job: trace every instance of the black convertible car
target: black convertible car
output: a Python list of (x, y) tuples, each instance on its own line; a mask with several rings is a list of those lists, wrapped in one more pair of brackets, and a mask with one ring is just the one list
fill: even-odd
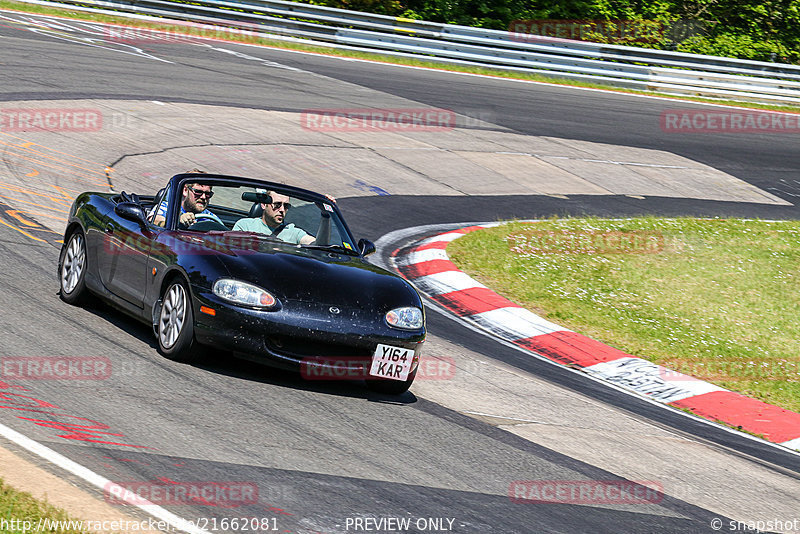
[(212, 174), (177, 174), (156, 196), (104, 193), (82, 193), (71, 207), (58, 266), (61, 298), (69, 304), (79, 304), (89, 292), (138, 319), (152, 325), (162, 354), (172, 360), (191, 361), (204, 353), (241, 356), (281, 368), (300, 371), (309, 379), (365, 379), (369, 388), (386, 393), (403, 393), (414, 381), (426, 332), (423, 306), (417, 291), (401, 277), (368, 263), (364, 257), (376, 250), (374, 244), (364, 239), (355, 242), (334, 201), (325, 196), (299, 188), (259, 180)]

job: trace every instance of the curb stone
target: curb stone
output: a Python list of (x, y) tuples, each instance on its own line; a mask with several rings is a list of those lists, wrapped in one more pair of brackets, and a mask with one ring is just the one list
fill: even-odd
[(580, 369), (597, 377), (667, 405), (686, 410), (709, 420), (721, 422), (750, 433), (763, 436), (768, 441), (800, 451), (800, 414), (737, 393), (636, 357), (555, 324), (504, 298), (459, 270), (449, 259), (446, 250), (449, 243), (473, 231), (498, 226), (504, 223), (485, 223), (449, 231), (426, 238), (392, 252), (394, 267), (428, 297), (459, 317), (493, 335), (562, 365)]

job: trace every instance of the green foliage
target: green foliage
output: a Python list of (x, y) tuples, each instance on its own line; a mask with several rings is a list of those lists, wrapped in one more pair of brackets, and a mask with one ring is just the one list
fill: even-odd
[(412, 11), (424, 19), (439, 22), (505, 30), (511, 21), (517, 18), (531, 18), (534, 13), (528, 9), (529, 3), (524, 0), (405, 0), (404, 4)]
[(304, 2), (328, 7), (386, 15), (398, 16), (406, 9), (400, 0), (313, 0), (315, 1)]
[[(57, 531), (61, 534), (81, 534), (86, 531), (77, 528), (81, 522), (72, 520), (64, 510), (57, 508), (45, 501), (38, 500), (28, 493), (16, 490), (0, 479), (0, 519), (4, 519), (9, 527), (2, 532), (22, 533), (35, 531), (52, 533)], [(20, 522), (30, 522), (26, 530)], [(61, 522), (60, 528), (56, 528), (54, 522)], [(37, 526), (41, 525), (41, 531)], [(13, 525), (20, 528), (12, 528)]]
[(306, 0), (313, 4), (437, 22), (504, 30), (509, 29), (513, 20), (569, 20), (638, 21), (647, 28), (646, 39), (614, 34), (614, 21), (607, 32), (598, 32), (583, 38), (591, 41), (656, 48), (765, 61), (800, 62), (800, 0), (484, 0)]
[(683, 52), (729, 57), (761, 61), (798, 62), (800, 55), (796, 50), (789, 50), (779, 41), (758, 41), (748, 35), (735, 35), (727, 33), (713, 37), (700, 36), (691, 38), (678, 45), (677, 50)]

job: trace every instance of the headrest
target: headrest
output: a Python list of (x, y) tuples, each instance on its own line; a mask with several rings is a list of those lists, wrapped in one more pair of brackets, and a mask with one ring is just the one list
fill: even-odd
[(249, 211), (249, 218), (261, 218), (262, 214), (263, 214), (263, 210), (261, 202), (255, 202), (251, 207)]

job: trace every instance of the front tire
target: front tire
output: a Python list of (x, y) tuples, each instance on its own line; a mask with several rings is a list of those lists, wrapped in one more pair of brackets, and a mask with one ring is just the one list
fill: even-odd
[(85, 236), (81, 229), (76, 229), (71, 235), (61, 254), (59, 275), (60, 283), (60, 298), (69, 304), (78, 305), (84, 301), (88, 292), (85, 283), (86, 270), (88, 266)]
[(167, 358), (175, 361), (186, 362), (196, 360), (199, 356), (193, 333), (193, 315), (191, 297), (186, 284), (180, 278), (176, 278), (168, 284), (162, 296), (162, 304), (158, 319), (157, 334), (160, 352)]

